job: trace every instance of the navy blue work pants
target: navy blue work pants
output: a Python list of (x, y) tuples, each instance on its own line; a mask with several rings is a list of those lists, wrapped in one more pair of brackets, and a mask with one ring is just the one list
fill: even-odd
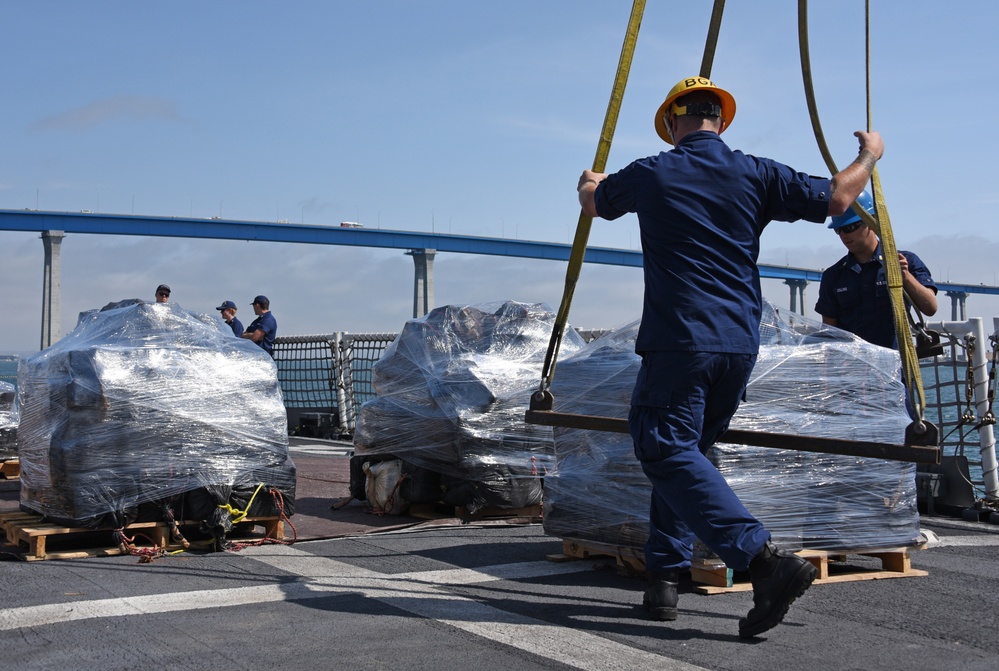
[(770, 537), (764, 526), (749, 513), (718, 470), (704, 455), (726, 429), (744, 394), (756, 357), (752, 355), (696, 352), (653, 352), (645, 354), (633, 394), (629, 425), (636, 455), (653, 487), (650, 511), (650, 534), (645, 550), (647, 571), (656, 572), (689, 568), (695, 536), (717, 554), (731, 570), (744, 570)]

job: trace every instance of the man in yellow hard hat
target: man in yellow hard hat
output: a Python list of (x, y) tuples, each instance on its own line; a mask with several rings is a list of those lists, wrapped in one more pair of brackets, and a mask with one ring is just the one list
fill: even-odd
[(645, 560), (650, 580), (643, 604), (656, 620), (677, 619), (677, 573), (690, 566), (694, 538), (699, 538), (733, 570), (750, 572), (755, 605), (739, 623), (740, 637), (753, 637), (781, 623), (790, 605), (814, 580), (817, 569), (801, 558), (776, 549), (767, 530), (748, 511), (704, 453), (727, 428), (743, 396), (758, 353), (762, 299), (757, 261), (762, 229), (772, 220), (821, 222), (844, 212), (862, 191), (884, 149), (879, 133), (858, 131), (860, 155), (833, 178), (812, 177), (772, 160), (731, 150), (719, 136), (731, 125), (737, 108), (733, 96), (704, 77), (689, 77), (675, 84), (656, 113), (654, 125), (658, 135), (674, 149), (635, 161), (612, 175), (585, 170), (577, 183), (578, 199), (586, 215), (612, 220), (631, 212), (638, 215), (642, 243), (645, 286), (643, 314), (635, 348), (643, 361), (632, 397), (629, 424), (636, 454), (653, 487)]

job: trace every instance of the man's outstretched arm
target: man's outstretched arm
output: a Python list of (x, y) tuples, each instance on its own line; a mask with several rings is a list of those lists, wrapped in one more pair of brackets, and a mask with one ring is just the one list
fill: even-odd
[(837, 216), (844, 213), (863, 191), (871, 177), (877, 161), (881, 158), (884, 152), (884, 145), (879, 132), (870, 132), (858, 131), (853, 134), (858, 138), (860, 145), (860, 150), (856, 159), (832, 178), (831, 194), (828, 212), (829, 216)]

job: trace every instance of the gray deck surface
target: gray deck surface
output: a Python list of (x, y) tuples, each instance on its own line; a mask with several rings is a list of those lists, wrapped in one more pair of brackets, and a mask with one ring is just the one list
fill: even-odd
[[(640, 607), (643, 581), (619, 574), (612, 559), (553, 562), (545, 557), (562, 552), (562, 540), (545, 535), (540, 524), (471, 524), (378, 519), (359, 531), (348, 532), (321, 494), (314, 494), (313, 521), (300, 520), (315, 539), (214, 554), (183, 553), (144, 564), (129, 556), (30, 562), (0, 560), (0, 657), (3, 669), (213, 669), (404, 669), (498, 671), (541, 669), (907, 669), (996, 670), (999, 641), (994, 621), (999, 599), (999, 527), (941, 519), (923, 520), (923, 527), (940, 536), (934, 547), (913, 552), (912, 567), (929, 571), (929, 576), (814, 585), (791, 609), (784, 623), (756, 640), (738, 639), (737, 620), (751, 607), (750, 593), (699, 596), (681, 584), (680, 618), (673, 624), (648, 621)], [(322, 472), (318, 465), (302, 473), (307, 458), (328, 459), (327, 472), (340, 473), (347, 459), (342, 453), (315, 454), (298, 445), (294, 454), (302, 476)], [(317, 478), (334, 498), (345, 484), (332, 476)], [(848, 561), (876, 569), (878, 561), (856, 556)], [(323, 538), (321, 519), (329, 520), (329, 537)]]

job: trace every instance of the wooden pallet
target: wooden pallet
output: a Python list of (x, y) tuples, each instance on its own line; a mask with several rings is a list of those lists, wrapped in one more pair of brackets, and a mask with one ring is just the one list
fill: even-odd
[[(8, 543), (17, 547), (24, 552), (23, 558), (28, 561), (110, 556), (126, 554), (125, 550), (118, 545), (112, 528), (98, 529), (67, 527), (46, 522), (40, 515), (19, 511), (0, 512), (0, 523)], [(124, 532), (130, 537), (134, 537), (134, 545), (139, 548), (152, 549), (156, 548), (168, 551), (183, 549), (180, 545), (172, 543), (168, 526), (162, 522), (136, 522), (125, 527)], [(234, 526), (232, 537), (244, 537), (247, 533), (254, 537), (254, 530), (258, 526), (264, 529), (263, 534), (256, 533), (255, 537), (283, 539), (283, 522), (280, 517), (261, 517), (257, 518), (246, 518)], [(179, 522), (182, 532), (192, 533), (200, 523), (196, 521)]]
[(18, 458), (1, 461), (0, 464), (0, 479), (18, 479), (20, 476), (20, 463)]
[[(818, 570), (818, 575), (813, 584), (828, 584), (857, 581), (928, 576), (928, 571), (911, 568), (910, 547), (891, 547), (829, 551), (819, 550), (802, 550), (794, 553), (813, 564)], [(747, 574), (742, 574), (742, 581), (735, 580), (740, 574), (735, 574), (719, 560), (700, 560), (698, 565), (692, 562), (691, 575), (695, 583), (694, 591), (703, 594), (716, 594), (753, 590)], [(850, 557), (866, 557), (880, 560), (880, 568), (857, 565), (856, 560), (851, 564)]]
[(572, 559), (592, 559), (598, 557), (607, 557), (614, 558), (619, 569), (629, 575), (639, 574), (645, 571), (644, 558), (644, 553), (643, 549), (626, 546), (616, 546), (585, 540), (563, 539), (563, 554), (548, 555), (547, 559), (551, 561), (566, 561)]
[[(795, 553), (814, 565), (818, 570), (818, 576), (814, 584), (826, 584), (852, 581), (927, 576), (927, 571), (911, 568), (910, 547), (890, 547), (831, 551), (817, 550), (802, 550)], [(643, 573), (645, 569), (643, 548), (615, 546), (585, 540), (563, 539), (563, 552), (559, 555), (549, 555), (548, 559), (554, 561), (565, 561), (569, 559), (591, 559), (597, 557), (614, 558), (619, 569), (630, 575)], [(719, 559), (702, 559), (694, 558), (690, 571), (695, 593), (714, 594), (741, 591), (751, 591), (752, 587), (745, 574), (736, 574)], [(847, 563), (849, 556), (874, 558), (880, 560), (880, 569)]]
[(506, 520), (525, 518), (532, 522), (541, 522), (543, 511), (541, 504), (517, 508), (498, 508), (486, 507), (472, 513), (463, 507), (456, 507), (455, 512), (456, 516), (463, 521)]

